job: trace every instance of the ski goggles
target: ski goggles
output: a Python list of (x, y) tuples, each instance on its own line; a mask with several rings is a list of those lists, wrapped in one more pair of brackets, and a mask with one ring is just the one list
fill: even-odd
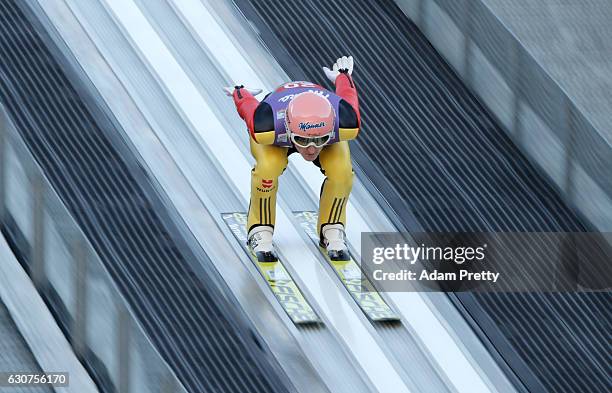
[(306, 137), (298, 135), (291, 133), (290, 138), (294, 145), (303, 148), (308, 148), (309, 146), (313, 146), (316, 148), (320, 148), (328, 144), (331, 138), (331, 132), (325, 135), (314, 137)]

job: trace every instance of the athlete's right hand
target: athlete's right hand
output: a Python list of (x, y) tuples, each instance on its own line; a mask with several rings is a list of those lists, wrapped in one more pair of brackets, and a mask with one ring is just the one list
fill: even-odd
[(233, 87), (223, 87), (223, 89), (226, 95), (231, 97), (232, 96), (235, 89), (239, 88), (243, 88), (248, 91), (248, 92), (254, 96), (259, 94), (263, 91), (262, 89), (252, 88), (245, 88), (245, 87), (241, 85), (237, 85)]

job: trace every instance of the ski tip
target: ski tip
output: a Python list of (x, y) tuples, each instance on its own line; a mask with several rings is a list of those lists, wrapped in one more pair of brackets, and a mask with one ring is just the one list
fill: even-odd
[(399, 316), (395, 315), (391, 315), (389, 316), (374, 318), (369, 318), (373, 321), (372, 322), (378, 323), (391, 324), (389, 325), (401, 324), (401, 319)]
[(311, 319), (303, 319), (293, 320), (293, 323), (298, 326), (303, 327), (323, 327), (324, 325), (323, 321), (321, 320), (316, 316)]

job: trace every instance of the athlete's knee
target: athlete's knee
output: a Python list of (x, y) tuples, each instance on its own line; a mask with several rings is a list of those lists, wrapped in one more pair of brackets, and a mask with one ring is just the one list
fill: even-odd
[(287, 165), (288, 161), (286, 155), (273, 154), (259, 157), (254, 169), (257, 175), (263, 178), (268, 179), (275, 179), (279, 177), (285, 169)]
[(349, 162), (348, 164), (341, 164), (334, 167), (333, 169), (324, 171), (327, 177), (329, 182), (347, 187), (352, 187), (354, 174), (352, 167)]

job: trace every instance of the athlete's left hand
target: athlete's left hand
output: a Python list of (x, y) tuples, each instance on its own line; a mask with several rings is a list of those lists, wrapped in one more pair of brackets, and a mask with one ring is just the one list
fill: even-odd
[(353, 69), (354, 64), (352, 56), (344, 56), (339, 58), (333, 66), (331, 71), (328, 67), (323, 67), (326, 77), (334, 84), (337, 77), (340, 73), (348, 73), (348, 75), (352, 75)]
[(247, 88), (243, 86), (235, 86), (233, 87), (223, 87), (223, 89), (226, 95), (231, 97), (232, 95), (233, 97), (233, 93), (236, 88), (243, 88), (248, 91), (248, 92), (254, 96), (259, 94), (263, 91), (262, 89), (254, 88)]

